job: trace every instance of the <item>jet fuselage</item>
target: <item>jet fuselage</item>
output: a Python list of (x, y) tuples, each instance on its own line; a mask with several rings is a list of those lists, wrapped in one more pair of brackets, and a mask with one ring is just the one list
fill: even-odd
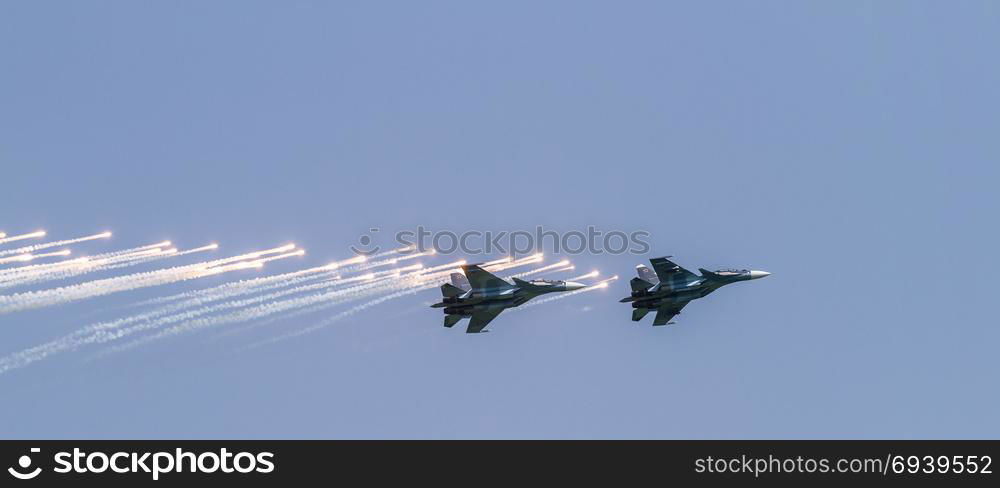
[(684, 303), (704, 297), (723, 286), (733, 283), (752, 279), (748, 270), (738, 271), (723, 271), (707, 274), (703, 271), (703, 276), (688, 281), (681, 276), (672, 277), (670, 281), (657, 283), (645, 291), (639, 290), (633, 291), (630, 297), (625, 298), (621, 302), (632, 302), (632, 308), (645, 308), (654, 309), (666, 304), (677, 303)]
[(471, 290), (460, 296), (443, 298), (441, 302), (431, 306), (437, 308), (444, 308), (444, 313), (471, 316), (474, 312), (517, 307), (535, 297), (549, 293), (575, 290), (584, 287), (578, 283), (554, 282), (548, 283), (530, 282), (529, 286), (517, 286), (505, 289), (499, 288), (476, 290)]

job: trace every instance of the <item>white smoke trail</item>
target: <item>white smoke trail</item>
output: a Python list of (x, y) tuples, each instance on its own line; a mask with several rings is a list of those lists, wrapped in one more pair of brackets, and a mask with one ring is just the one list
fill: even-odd
[[(169, 240), (164, 242), (127, 249), (98, 254), (93, 256), (53, 263), (25, 266), (0, 270), (0, 282), (1, 282), (13, 276), (21, 276), (33, 273), (36, 273), (83, 262), (97, 261), (109, 258), (151, 251), (155, 249), (170, 246)], [(18, 257), (7, 258), (5, 259), (13, 259)]]
[[(123, 345), (112, 348), (109, 352), (118, 352), (157, 340), (183, 333), (205, 328), (259, 320), (268, 317), (293, 311), (298, 314), (311, 313), (333, 307), (342, 303), (370, 296), (401, 289), (413, 292), (437, 286), (453, 269), (428, 275), (420, 272), (394, 277), (385, 283), (376, 282), (357, 286), (346, 289), (329, 291), (286, 300), (264, 303), (232, 312), (224, 315), (200, 318), (185, 317), (183, 323), (167, 328), (156, 334), (137, 339)], [(265, 296), (216, 306), (212, 311), (223, 310), (217, 307), (240, 308), (254, 303), (272, 300), (276, 296)], [(158, 322), (154, 324), (144, 324), (119, 331), (115, 339), (141, 331), (165, 326)], [(191, 314), (201, 315), (208, 312), (192, 311)]]
[(598, 282), (581, 289), (568, 292), (561, 293), (555, 296), (550, 297), (526, 303), (519, 307), (511, 310), (519, 310), (548, 303), (566, 298), (583, 293), (604, 289), (608, 287), (609, 283), (617, 279), (617, 276)]
[[(386, 278), (396, 277), (401, 272), (419, 269), (420, 265), (414, 265), (403, 268), (349, 278), (340, 278), (328, 279), (317, 283), (289, 288), (285, 290), (238, 301), (231, 301), (219, 306), (215, 306), (194, 311), (185, 316), (197, 316), (233, 308), (243, 307), (254, 304), (311, 291), (339, 288), (356, 281), (364, 281), (371, 282), (379, 278), (380, 273)], [(261, 287), (253, 287), (222, 285), (216, 288), (210, 293), (203, 293), (198, 296), (154, 311), (139, 315), (132, 319), (128, 318), (120, 320), (120, 324), (125, 324), (168, 314), (222, 300), (262, 292)], [(345, 291), (341, 290), (339, 294), (346, 295)]]
[(141, 246), (133, 248), (130, 248), (98, 254), (93, 256), (89, 256), (90, 259), (100, 259), (138, 253), (143, 251), (147, 251), (159, 248), (165, 249), (170, 247), (172, 245), (171, 241), (163, 241), (158, 243)]
[[(354, 258), (326, 265), (283, 274), (223, 284), (218, 286), (145, 301), (138, 305), (162, 304), (184, 299), (201, 298), (207, 301), (215, 301), (242, 295), (260, 293), (271, 290), (289, 287), (332, 276), (336, 273), (340, 273), (355, 268), (354, 266), (340, 267), (345, 263), (360, 262)], [(419, 269), (423, 265), (412, 265), (393, 271), (374, 273), (373, 275), (391, 274), (395, 272)], [(365, 277), (340, 279), (336, 285), (345, 284)], [(375, 266), (380, 266), (384, 263), (370, 263), (363, 268), (368, 269)], [(275, 259), (283, 256), (277, 256), (268, 259)]]
[(158, 248), (134, 253), (99, 258), (86, 256), (74, 259), (41, 265), (31, 266), (27, 266), (19, 268), (4, 270), (10, 272), (0, 272), (0, 280), (11, 279), (18, 277), (23, 277), (35, 273), (45, 272), (52, 269), (61, 268), (70, 265), (93, 266), (109, 263), (120, 262), (131, 259), (137, 259), (149, 256), (164, 251)]
[(375, 261), (338, 268), (339, 271), (344, 272), (359, 272), (373, 269), (381, 267), (394, 265), (397, 261), (394, 259), (384, 259), (386, 260)]
[(318, 279), (328, 278), (336, 274), (390, 264), (388, 260), (381, 262), (362, 265), (366, 260), (364, 256), (357, 256), (349, 259), (333, 262), (325, 265), (282, 274), (232, 282), (208, 288), (138, 302), (129, 306), (142, 306), (157, 305), (190, 298), (216, 296), (221, 299), (241, 294), (256, 293), (302, 284)]
[(106, 238), (110, 238), (112, 234), (108, 232), (72, 239), (45, 243), (8, 250), (4, 250), (0, 251), (0, 256), (6, 256), (14, 254), (19, 254), (26, 253), (53, 247), (59, 247), (92, 240)]
[(543, 261), (543, 257), (540, 255), (535, 255), (526, 258), (515, 260), (493, 265), (483, 265), (482, 267), (488, 271), (493, 272), (497, 272), (522, 266), (538, 263)]
[(111, 270), (124, 268), (159, 260), (178, 257), (206, 251), (213, 250), (218, 246), (211, 245), (178, 252), (173, 248), (165, 250), (157, 248), (134, 251), (130, 253), (117, 252), (104, 255), (98, 255), (103, 257), (81, 258), (77, 260), (64, 261), (58, 266), (32, 270), (7, 276), (0, 275), (0, 288), (19, 287), (49, 281), (61, 280), (94, 272)]
[[(361, 295), (360, 290), (340, 290), (313, 295), (303, 298), (266, 303), (261, 303), (291, 293), (290, 289), (285, 291), (238, 301), (226, 302), (212, 306), (194, 310), (152, 322), (124, 329), (110, 337), (114, 340), (146, 330), (157, 329), (174, 323), (178, 324), (156, 333), (113, 348), (109, 352), (118, 352), (129, 349), (164, 338), (199, 329), (257, 320), (302, 307), (304, 303), (315, 303), (321, 295), (324, 299), (320, 308), (328, 308)], [(209, 313), (224, 311), (235, 308), (235, 311), (221, 315), (200, 317)], [(295, 293), (302, 292), (297, 289)], [(373, 293), (373, 289), (367, 292)]]
[[(287, 319), (315, 312), (317, 310), (309, 307), (287, 312), (280, 315), (253, 321), (243, 326), (231, 328), (223, 332), (219, 333), (208, 339), (208, 341), (212, 341), (220, 339), (268, 325), (279, 319)], [(393, 270), (371, 273), (364, 275), (340, 279), (335, 285), (342, 285), (352, 281), (366, 281), (370, 283), (376, 283), (383, 280), (387, 280), (400, 277), (402, 272), (418, 269), (421, 265), (417, 264)], [(326, 307), (321, 305), (320, 309)]]
[(305, 255), (304, 249), (292, 252), (284, 253), (269, 257), (256, 259), (227, 266), (222, 266), (210, 269), (218, 270), (222, 269), (248, 267), (262, 268), (266, 263), (291, 257), (296, 257)]
[[(152, 329), (219, 311), (255, 304), (293, 294), (341, 285), (343, 283), (334, 280), (327, 281), (239, 301), (231, 301), (211, 306), (204, 305), (240, 295), (246, 291), (245, 289), (229, 287), (222, 292), (191, 298), (147, 312), (110, 321), (97, 323), (83, 328), (51, 344), (72, 344), (72, 349), (91, 342), (107, 342), (98, 338), (105, 331), (120, 329), (131, 324), (141, 323), (140, 326), (125, 329), (121, 332), (111, 334), (108, 338), (127, 336), (139, 331)], [(49, 348), (49, 353), (63, 350), (60, 348)], [(95, 336), (81, 341), (72, 341), (75, 339), (86, 338)], [(204, 306), (199, 309), (184, 311), (199, 306)]]
[[(91, 281), (65, 287), (0, 296), (0, 314), (62, 304), (135, 289), (162, 285), (199, 278), (255, 266), (245, 260), (258, 258), (263, 255), (274, 253), (277, 250), (267, 250), (210, 261), (105, 279)], [(276, 249), (287, 250), (283, 247)]]
[[(170, 259), (213, 250), (218, 248), (215, 244), (181, 251), (174, 248), (163, 250), (156, 249), (128, 255), (122, 255), (104, 259), (99, 262), (91, 261), (95, 266), (87, 269), (83, 272), (105, 271), (125, 268), (166, 259)], [(78, 274), (83, 273), (74, 273), (74, 276)]]
[[(146, 313), (91, 325), (53, 341), (0, 358), (0, 374), (10, 370), (22, 367), (55, 354), (72, 351), (87, 345), (107, 343), (148, 330), (156, 329), (173, 324), (179, 325), (126, 348), (160, 338), (199, 328), (245, 321), (268, 316), (311, 304), (320, 308), (327, 308), (359, 296), (380, 292), (388, 286), (380, 282), (374, 272), (366, 275), (344, 279), (337, 282), (319, 283), (243, 300), (235, 300), (193, 310), (183, 311), (199, 304), (217, 301), (218, 295), (197, 298), (181, 303), (171, 305)], [(266, 303), (279, 297), (330, 287), (338, 287), (350, 281), (372, 281), (344, 289), (337, 289), (304, 297)], [(417, 272), (399, 277), (403, 281), (415, 279), (427, 280), (431, 278)], [(209, 314), (243, 308), (222, 316), (202, 317)], [(447, 272), (435, 274), (432, 278), (439, 278)], [(392, 269), (381, 273), (395, 273)]]
[(4, 258), (0, 258), (0, 264), (23, 262), (29, 262), (41, 258), (61, 256), (67, 256), (72, 252), (68, 249), (59, 251), (46, 253), (28, 253)]
[[(566, 267), (549, 270), (537, 274), (534, 276), (540, 276), (547, 275), (575, 270), (575, 266), (571, 265)], [(564, 281), (573, 281), (572, 279), (568, 279)]]
[(562, 261), (531, 270), (509, 276), (511, 278), (515, 277), (520, 278), (535, 275), (555, 270), (559, 268), (564, 268), (571, 265), (569, 260), (562, 260)]
[(384, 302), (390, 300), (413, 294), (437, 286), (437, 283), (432, 283), (406, 289), (387, 295), (377, 298), (356, 306), (327, 318), (312, 326), (254, 343), (247, 346), (243, 349), (252, 349), (272, 344), (286, 340), (302, 336), (322, 329), (344, 318)]
[(0, 270), (0, 282), (20, 276), (24, 276), (35, 273), (42, 273), (68, 266), (86, 262), (89, 258), (83, 257), (81, 258), (72, 259), (57, 262), (24, 266), (16, 268), (4, 269)]
[[(87, 329), (92, 332), (103, 330), (120, 329), (124, 326), (133, 323), (144, 322), (140, 325), (123, 329), (110, 335), (111, 339), (121, 338), (142, 331), (160, 328), (164, 326), (189, 320), (213, 313), (242, 308), (263, 303), (284, 297), (312, 291), (323, 290), (343, 286), (345, 282), (366, 280), (366, 277), (357, 277), (347, 280), (330, 279), (319, 283), (298, 286), (284, 290), (239, 300), (232, 300), (207, 306), (201, 306), (210, 303), (226, 299), (218, 295), (190, 299), (149, 312), (117, 320), (111, 323), (98, 324)], [(234, 289), (228, 298), (239, 296), (242, 292)], [(346, 290), (338, 290), (342, 295)]]
[[(269, 301), (283, 296), (301, 292), (317, 286), (302, 287), (298, 290), (290, 290), (244, 300), (232, 301), (179, 314), (159, 320), (115, 331), (109, 339), (100, 342), (119, 339), (145, 330), (158, 329), (173, 323), (177, 324), (152, 335), (137, 339), (125, 344), (108, 349), (105, 353), (118, 352), (129, 349), (160, 339), (200, 329), (260, 320), (280, 314), (294, 314), (309, 313), (333, 307), (339, 304), (369, 296), (399, 287), (409, 279), (419, 277), (415, 274), (402, 277), (399, 283), (381, 283), (377, 281), (343, 289), (337, 289), (297, 298), (278, 301)], [(206, 314), (227, 310), (228, 309), (239, 309), (226, 314), (206, 317), (200, 317)]]
[(466, 260), (460, 260), (455, 262), (442, 265), (424, 268), (420, 273), (433, 273), (448, 269), (449, 270), (453, 270), (460, 269), (459, 266), (466, 264)]
[(58, 262), (47, 265), (40, 265), (36, 268), (32, 266), (21, 268), (21, 272), (6, 274), (0, 274), (0, 288), (4, 288), (27, 285), (47, 281), (67, 278), (100, 270), (117, 264), (146, 258), (163, 251), (158, 249), (130, 255), (123, 255), (96, 261), (86, 257)]
[[(394, 294), (390, 297), (385, 299), (390, 299), (397, 296), (402, 296), (435, 287), (446, 281), (451, 273), (460, 270), (454, 267), (464, 263), (464, 260), (459, 262), (426, 269), (444, 269), (444, 271), (428, 274), (416, 284), (409, 286), (397, 287), (404, 289)], [(327, 307), (319, 307), (305, 308), (291, 314), (286, 315), (285, 318), (311, 313)], [(256, 324), (227, 333), (219, 334), (216, 338), (232, 335), (232, 333), (241, 332), (267, 323)], [(537, 262), (533, 257), (529, 262), (513, 264), (510, 259), (504, 259), (493, 262), (493, 264), (506, 263), (515, 266)], [(316, 330), (326, 325), (308, 328), (305, 332), (289, 334), (293, 337)], [(275, 342), (282, 339), (281, 338), (265, 341), (261, 344)], [(360, 306), (367, 309), (371, 304)], [(349, 315), (355, 312), (351, 312), (346, 315), (341, 315), (341, 317)], [(376, 299), (380, 304), (383, 299)], [(270, 320), (266, 322), (271, 322), (274, 320)], [(248, 347), (256, 347), (252, 345)]]
[[(0, 358), (0, 373), (26, 365), (57, 353), (76, 349), (84, 345), (110, 342), (144, 331), (163, 327), (171, 324), (175, 325), (160, 332), (113, 350), (125, 349), (158, 339), (206, 327), (211, 327), (261, 319), (283, 313), (322, 310), (344, 302), (386, 292), (411, 293), (436, 286), (442, 282), (465, 261), (429, 268), (396, 277), (389, 277), (389, 282), (383, 282), (373, 273), (355, 278), (372, 280), (372, 283), (271, 302), (276, 296), (271, 295), (244, 300), (226, 302), (165, 317), (162, 310), (145, 316), (135, 316), (110, 323), (103, 323), (88, 327), (57, 340)], [(182, 267), (206, 271), (221, 262), (230, 262), (241, 259), (246, 259), (248, 255)], [(237, 310), (218, 316), (203, 316), (212, 313), (237, 308)], [(536, 262), (530, 261), (510, 263), (510, 267)], [(285, 290), (282, 294), (303, 293), (302, 288), (291, 292)], [(190, 307), (191, 304), (178, 304), (173, 307)], [(385, 273), (397, 273), (395, 269)], [(132, 327), (122, 327), (131, 323)]]
[(586, 274), (574, 277), (568, 279), (565, 281), (576, 281), (586, 279), (595, 278), (600, 275), (599, 271), (595, 270), (591, 272)]
[(44, 253), (39, 253), (29, 254), (31, 257), (31, 259), (35, 259), (49, 257), (69, 256), (72, 252), (70, 249), (64, 249), (62, 250)]
[(29, 239), (36, 238), (44, 237), (47, 233), (44, 231), (37, 231), (31, 233), (7, 237), (6, 234), (0, 233), (0, 245), (6, 244), (12, 242)]
[[(348, 269), (352, 271), (360, 271), (388, 265), (395, 265), (402, 261), (413, 259), (426, 256), (430, 256), (436, 254), (436, 251), (431, 250), (417, 253), (415, 252), (394, 258), (375, 261), (368, 260), (367, 262), (363, 261), (359, 263), (344, 269)], [(352, 259), (347, 261), (352, 261), (357, 258)]]
[[(410, 252), (416, 251), (416, 246), (410, 245), (374, 254), (368, 255), (359, 255), (359, 257), (363, 257), (368, 260), (407, 253), (412, 253)], [(427, 255), (429, 254), (423, 254), (428, 252), (432, 254), (436, 253), (436, 251), (432, 249), (427, 251), (422, 252), (421, 254)]]
[(242, 294), (260, 292), (305, 283), (313, 280), (333, 277), (337, 272), (335, 266), (326, 265), (275, 275), (236, 281), (198, 290), (190, 291), (143, 301), (131, 305), (134, 306), (143, 306), (156, 305), (194, 298), (200, 298), (219, 297), (213, 299), (222, 299)]

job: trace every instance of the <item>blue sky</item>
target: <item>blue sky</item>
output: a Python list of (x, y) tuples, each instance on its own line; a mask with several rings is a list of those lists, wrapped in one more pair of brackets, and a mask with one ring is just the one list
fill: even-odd
[[(773, 272), (768, 279), (733, 285), (687, 307), (674, 328), (629, 322), (625, 284), (500, 317), (482, 336), (442, 328), (440, 312), (424, 308), (436, 291), (396, 300), (306, 337), (239, 354), (240, 340), (208, 341), (210, 334), (190, 334), (98, 360), (85, 349), (0, 376), (0, 438), (229, 438), (952, 438), (1000, 436), (996, 301), (1000, 69), (1000, 8), (993, 2), (260, 2), (112, 2), (9, 2), (0, 7), (0, 229), (10, 234), (45, 227), (55, 238), (115, 230), (114, 241), (79, 247), (93, 252), (170, 239), (188, 248), (217, 240), (229, 254), (295, 241), (310, 251), (302, 261), (273, 263), (272, 273), (349, 257), (348, 247), (372, 226), (390, 232), (424, 226), (435, 230), (600, 229), (651, 232), (649, 256), (577, 256), (578, 267), (631, 276), (635, 264), (666, 253), (690, 268), (745, 267)], [(123, 315), (122, 304), (222, 282), (221, 277), (0, 317), (0, 356), (38, 344), (100, 319)], [(272, 334), (313, 324), (322, 314), (272, 323)]]

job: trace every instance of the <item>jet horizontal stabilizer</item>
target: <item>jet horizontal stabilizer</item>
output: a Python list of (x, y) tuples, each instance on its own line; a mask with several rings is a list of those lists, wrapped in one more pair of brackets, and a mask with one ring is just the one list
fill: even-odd
[(644, 280), (640, 278), (632, 278), (630, 281), (630, 286), (633, 291), (645, 291), (649, 289), (655, 285), (648, 281)]
[(466, 290), (464, 290), (446, 282), (445, 284), (441, 285), (441, 291), (443, 296), (447, 298), (452, 298), (460, 296), (464, 294)]
[(445, 315), (444, 322), (444, 327), (449, 328), (453, 327), (457, 323), (463, 318), (461, 315), (454, 314)]

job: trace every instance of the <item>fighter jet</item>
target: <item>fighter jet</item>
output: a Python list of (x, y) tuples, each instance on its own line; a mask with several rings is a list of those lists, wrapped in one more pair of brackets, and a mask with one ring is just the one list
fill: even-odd
[(505, 309), (519, 306), (537, 296), (548, 293), (570, 291), (584, 288), (585, 285), (573, 282), (545, 280), (533, 280), (527, 281), (514, 277), (513, 283), (492, 274), (474, 264), (462, 266), (463, 273), (451, 273), (451, 282), (441, 285), (443, 300), (431, 306), (435, 308), (444, 308), (445, 317), (444, 326), (450, 328), (464, 318), (469, 317), (470, 321), (466, 333), (480, 333), (498, 315)]
[(652, 270), (641, 264), (637, 266), (638, 277), (630, 281), (632, 291), (631, 296), (623, 298), (619, 302), (626, 303), (631, 302), (633, 307), (632, 320), (639, 321), (650, 311), (655, 309), (657, 313), (653, 322), (654, 326), (673, 324), (671, 320), (692, 300), (704, 297), (722, 286), (735, 282), (762, 278), (771, 275), (767, 272), (752, 270), (726, 270), (710, 271), (699, 267), (701, 277), (669, 260), (670, 256), (650, 259)]

